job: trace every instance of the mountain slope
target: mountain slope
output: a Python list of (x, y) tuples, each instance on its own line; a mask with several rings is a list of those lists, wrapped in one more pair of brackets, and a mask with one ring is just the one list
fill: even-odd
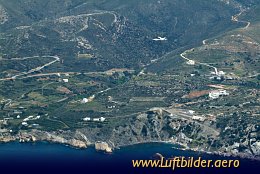
[[(2, 31), (0, 44), (1, 46), (0, 52), (10, 57), (18, 57), (38, 55), (61, 55), (65, 60), (65, 65), (78, 64), (83, 60), (71, 59), (77, 57), (77, 53), (90, 55), (96, 59), (82, 61), (88, 67), (77, 67), (81, 70), (94, 69), (102, 70), (114, 67), (126, 67), (139, 68), (142, 64), (146, 64), (168, 52), (183, 46), (195, 44), (206, 38), (228, 30), (237, 26), (237, 24), (231, 23), (230, 18), (238, 9), (221, 2), (212, 1), (172, 1), (168, 0), (160, 1), (113, 1), (109, 0), (103, 1), (64, 1), (36, 1), (9, 1), (1, 0), (0, 2), (9, 16), (8, 21), (3, 24), (1, 28)], [(157, 42), (152, 40), (158, 36), (167, 37), (168, 41), (164, 42)], [(89, 46), (84, 48), (84, 44)], [(82, 47), (82, 41), (85, 42)]]

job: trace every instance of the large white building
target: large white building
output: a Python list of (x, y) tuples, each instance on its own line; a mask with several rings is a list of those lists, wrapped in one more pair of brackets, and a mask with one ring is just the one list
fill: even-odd
[(69, 81), (69, 79), (63, 79), (64, 84), (65, 83), (68, 83)]

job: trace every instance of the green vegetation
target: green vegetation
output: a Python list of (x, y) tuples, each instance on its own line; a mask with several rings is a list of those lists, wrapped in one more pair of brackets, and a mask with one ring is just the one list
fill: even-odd
[[(85, 136), (90, 141), (108, 141), (119, 146), (127, 144), (161, 140), (174, 142), (201, 149), (229, 149), (234, 152), (233, 144), (238, 142), (245, 145), (259, 141), (259, 137), (252, 136), (260, 128), (254, 127), (259, 121), (260, 72), (259, 45), (259, 4), (252, 0), (246, 5), (244, 0), (236, 0), (229, 3), (213, 0), (192, 0), (188, 1), (172, 0), (135, 0), (131, 1), (111, 0), (96, 1), (92, 0), (68, 0), (62, 1), (54, 0), (38, 1), (24, 0), (0, 0), (0, 3), (6, 10), (11, 19), (0, 27), (0, 129), (4, 134), (35, 131), (52, 133), (63, 138), (84, 140)], [(242, 7), (249, 9), (235, 19), (234, 15), (239, 13)], [(156, 41), (156, 37), (166, 37), (168, 40)], [(242, 153), (249, 153), (254, 150), (245, 148)], [(187, 53), (185, 58), (182, 53)]]

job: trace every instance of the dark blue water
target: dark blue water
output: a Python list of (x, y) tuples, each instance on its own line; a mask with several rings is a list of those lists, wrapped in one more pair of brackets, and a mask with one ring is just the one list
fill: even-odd
[(196, 158), (200, 156), (204, 159), (227, 159), (219, 156), (208, 155), (200, 153), (173, 149), (173, 145), (153, 143), (151, 144), (143, 144), (121, 148), (110, 155), (96, 152), (93, 147), (84, 150), (74, 149), (63, 145), (46, 143), (27, 144), (13, 143), (9, 143), (7, 144), (0, 144), (0, 173), (35, 173), (33, 174), (42, 173), (48, 174), (49, 173), (90, 173), (138, 173), (142, 174), (159, 173), (163, 174), (166, 173), (193, 173), (191, 174), (200, 173), (232, 173), (230, 174), (245, 173), (248, 171), (259, 170), (259, 162), (256, 161), (240, 159), (240, 168), (222, 169), (199, 169), (195, 168), (191, 169), (178, 169), (174, 171), (170, 169), (137, 169), (132, 167), (132, 159), (152, 159), (155, 153), (160, 153), (167, 157), (178, 156), (184, 156), (188, 157), (192, 156)]

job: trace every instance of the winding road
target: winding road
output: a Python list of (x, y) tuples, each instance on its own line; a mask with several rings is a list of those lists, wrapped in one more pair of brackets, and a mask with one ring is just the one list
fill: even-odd
[(246, 26), (242, 28), (244, 29), (248, 29), (251, 24), (251, 22), (247, 21), (239, 20), (239, 17), (247, 10), (241, 10), (241, 12), (240, 13), (235, 15), (231, 17), (231, 19), (233, 22), (244, 23), (246, 24)]
[(189, 50), (187, 50), (179, 55), (181, 56), (181, 57), (189, 62), (194, 62), (195, 65), (196, 63), (201, 65), (206, 66), (210, 68), (214, 69), (215, 74), (218, 75), (218, 71), (219, 72), (217, 67), (211, 65), (207, 63), (204, 63), (190, 59), (186, 57), (186, 55), (187, 53), (192, 51), (194, 48), (193, 48)]
[[(186, 56), (187, 54), (188, 53), (194, 50), (196, 48), (192, 48), (192, 49), (187, 50), (180, 54), (181, 58), (182, 58), (187, 61), (188, 64), (191, 64), (188, 62), (193, 62), (193, 64), (198, 64), (209, 67), (210, 68), (214, 69), (215, 74), (218, 75), (219, 75), (219, 71), (217, 67), (214, 66), (207, 63), (197, 61), (190, 59)], [(242, 9), (239, 13), (231, 17), (231, 19), (233, 22), (244, 23), (246, 24), (246, 26), (242, 28), (244, 29), (248, 29), (248, 27), (252, 24), (248, 21), (242, 21), (238, 19), (239, 17), (240, 16), (246, 11)], [(209, 39), (206, 39), (202, 41), (202, 44), (205, 45), (207, 44), (207, 40)]]

